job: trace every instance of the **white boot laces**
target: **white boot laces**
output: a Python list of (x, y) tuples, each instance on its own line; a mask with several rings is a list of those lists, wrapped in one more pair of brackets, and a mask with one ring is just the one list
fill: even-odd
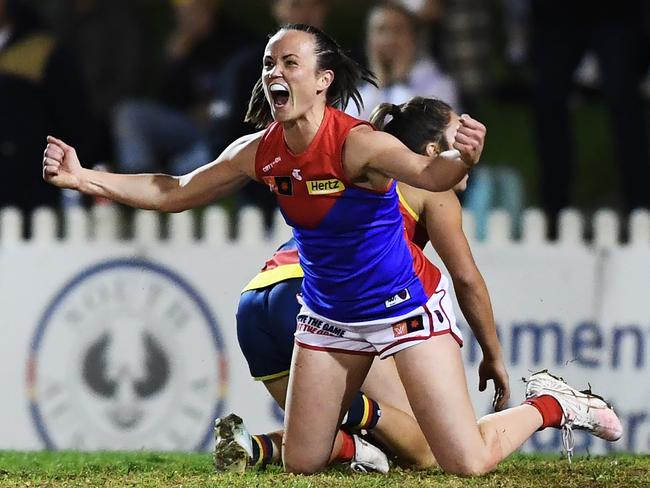
[(575, 444), (572, 427), (572, 421), (568, 421), (561, 427), (562, 433), (562, 444), (564, 449), (567, 456), (568, 462), (571, 463)]

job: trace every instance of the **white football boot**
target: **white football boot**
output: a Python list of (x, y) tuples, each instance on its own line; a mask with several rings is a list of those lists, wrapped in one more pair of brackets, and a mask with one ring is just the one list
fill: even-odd
[(561, 378), (549, 374), (546, 369), (530, 376), (526, 382), (526, 399), (536, 398), (545, 395), (549, 395), (556, 399), (562, 409), (562, 420), (560, 426), (563, 431), (562, 436), (564, 446), (570, 461), (574, 445), (572, 432), (573, 428), (587, 431), (600, 438), (610, 441), (617, 441), (622, 435), (622, 424), (611, 406), (601, 397), (592, 393), (591, 390), (578, 391), (570, 386)]
[(214, 430), (215, 434), (214, 465), (217, 472), (230, 472), (243, 473), (247, 468), (252, 457), (253, 453), (252, 438), (243, 423), (242, 419), (233, 413), (229, 415), (215, 420), (215, 425)]
[(355, 434), (352, 435), (354, 440), (355, 448), (355, 453), (353, 458), (350, 463), (350, 467), (353, 471), (362, 473), (373, 472), (378, 472), (384, 474), (388, 473), (390, 468), (386, 454), (377, 447)]

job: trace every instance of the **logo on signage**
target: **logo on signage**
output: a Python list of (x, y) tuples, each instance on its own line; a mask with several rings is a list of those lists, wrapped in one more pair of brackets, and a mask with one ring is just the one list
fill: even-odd
[(107, 261), (84, 270), (63, 287), (45, 310), (32, 340), (27, 368), (28, 393), (32, 418), (40, 436), (47, 449), (115, 450), (145, 449), (156, 450), (202, 450), (212, 438), (212, 421), (222, 413), (227, 377), (226, 356), (217, 324), (206, 302), (186, 280), (171, 270), (144, 259)]

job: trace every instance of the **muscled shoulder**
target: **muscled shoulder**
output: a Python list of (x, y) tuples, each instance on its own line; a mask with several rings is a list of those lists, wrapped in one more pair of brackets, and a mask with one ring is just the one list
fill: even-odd
[(241, 169), (248, 176), (253, 179), (257, 179), (255, 175), (255, 157), (260, 144), (266, 131), (262, 130), (254, 133), (245, 135), (237, 139), (228, 146), (221, 154), (217, 160), (219, 162), (227, 162)]
[(347, 164), (354, 163), (363, 165), (374, 158), (374, 156), (390, 149), (400, 149), (404, 148), (403, 144), (396, 138), (388, 133), (376, 130), (365, 124), (352, 128), (345, 141), (345, 159)]

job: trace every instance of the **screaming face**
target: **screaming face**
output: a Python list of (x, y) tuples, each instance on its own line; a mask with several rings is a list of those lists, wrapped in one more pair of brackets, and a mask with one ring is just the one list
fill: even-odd
[(315, 51), (315, 40), (312, 34), (303, 31), (293, 30), (281, 30), (271, 38), (265, 49), (262, 78), (265, 95), (270, 106), (274, 120), (284, 122), (296, 119), (303, 116), (315, 107), (324, 104), (326, 91), (333, 78), (333, 73), (328, 70), (318, 71), (317, 58)]

